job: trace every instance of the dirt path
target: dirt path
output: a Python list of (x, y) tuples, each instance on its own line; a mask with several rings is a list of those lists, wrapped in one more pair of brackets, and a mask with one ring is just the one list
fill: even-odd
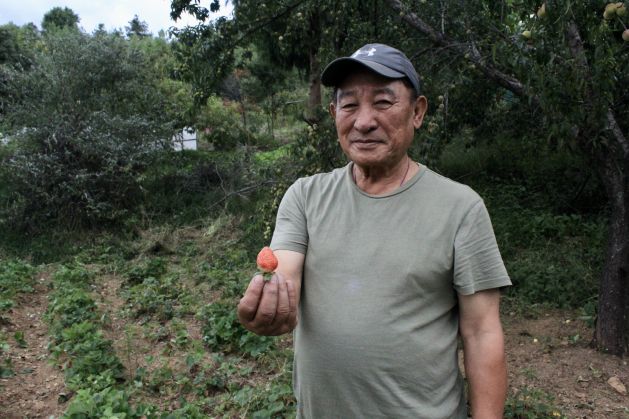
[[(48, 289), (47, 285), (48, 279), (42, 275), (33, 294), (24, 294), (17, 298), (16, 306), (4, 316), (5, 320), (0, 326), (11, 347), (9, 354), (15, 375), (11, 377), (0, 380), (0, 416), (4, 418), (47, 418), (53, 415), (57, 417), (61, 415), (67, 405), (62, 401), (66, 395), (63, 373), (49, 362), (48, 339), (48, 330), (43, 318), (48, 303), (47, 298)], [(24, 334), (25, 347), (21, 347), (16, 343), (14, 336), (17, 331)]]

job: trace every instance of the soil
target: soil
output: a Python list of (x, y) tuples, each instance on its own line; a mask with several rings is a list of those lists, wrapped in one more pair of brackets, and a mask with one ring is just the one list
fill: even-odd
[(567, 418), (629, 418), (629, 395), (620, 388), (616, 390), (608, 381), (614, 377), (625, 387), (629, 387), (629, 371), (628, 360), (595, 351), (591, 346), (593, 331), (575, 312), (558, 310), (543, 310), (532, 319), (518, 318), (514, 315), (507, 315), (503, 317), (506, 340), (506, 349), (509, 372), (510, 393), (514, 394), (525, 389), (540, 389), (554, 398), (552, 402)]
[[(510, 312), (503, 316), (509, 373), (509, 393), (514, 396), (527, 394), (539, 398), (538, 403), (547, 402), (538, 395), (545, 394), (553, 398), (548, 402), (569, 418), (629, 418), (629, 396), (617, 382), (629, 387), (629, 368), (627, 360), (597, 352), (589, 346), (593, 330), (572, 311), (539, 309), (531, 319)], [(49, 362), (47, 327), (42, 317), (47, 307), (48, 280), (44, 275), (40, 280), (35, 293), (24, 295), (19, 299), (16, 307), (2, 317), (0, 327), (9, 341), (11, 348), (9, 354), (16, 375), (0, 380), (0, 415), (4, 418), (42, 418), (59, 417), (67, 406), (68, 393), (64, 386), (63, 373)], [(117, 313), (123, 304), (115, 295), (120, 284), (112, 280), (99, 290), (102, 298), (101, 304), (109, 304), (110, 312)], [(109, 337), (124, 336), (124, 328), (117, 324), (123, 320), (114, 314), (111, 319)], [(23, 331), (26, 344), (23, 349), (12, 339), (16, 331)], [(119, 340), (115, 345), (118, 352), (125, 350)], [(199, 337), (199, 331), (191, 330), (190, 337)]]
[[(66, 402), (71, 395), (65, 389), (63, 372), (54, 366), (49, 360), (50, 355), (47, 348), (49, 339), (47, 326), (43, 318), (48, 303), (47, 296), (49, 279), (44, 274), (39, 280), (34, 293), (21, 295), (16, 302), (16, 306), (3, 316), (1, 320), (0, 329), (6, 337), (10, 347), (9, 356), (15, 376), (0, 379), (0, 416), (7, 419), (20, 418), (47, 418), (51, 416), (58, 417), (62, 414), (66, 407)], [(23, 332), (25, 345), (20, 346), (14, 339), (15, 332)]]

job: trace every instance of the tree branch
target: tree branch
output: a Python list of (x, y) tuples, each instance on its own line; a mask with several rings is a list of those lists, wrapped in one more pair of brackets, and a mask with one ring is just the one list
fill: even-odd
[[(566, 40), (571, 54), (588, 82), (588, 93), (590, 106), (593, 106), (592, 99), (596, 93), (591, 90), (591, 73), (580, 34), (576, 22), (570, 22), (566, 30)], [(606, 116), (607, 120), (607, 124), (606, 128), (610, 130), (617, 143), (622, 150), (624, 160), (629, 158), (629, 142), (618, 124), (612, 109), (608, 106)]]
[(455, 50), (455, 52), (471, 62), (488, 78), (504, 88), (511, 91), (518, 96), (527, 98), (535, 105), (539, 105), (539, 98), (534, 94), (521, 82), (517, 79), (509, 75), (486, 63), (479, 51), (473, 44), (456, 42), (448, 37), (443, 33), (437, 31), (415, 14), (416, 13), (404, 11), (400, 0), (385, 0), (394, 11), (403, 12), (402, 19), (411, 26), (428, 37), (435, 44), (447, 48)]

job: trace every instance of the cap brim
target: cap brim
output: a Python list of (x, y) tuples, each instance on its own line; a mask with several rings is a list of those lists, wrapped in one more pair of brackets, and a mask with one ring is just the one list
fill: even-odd
[(321, 77), (321, 81), (323, 85), (328, 87), (337, 86), (348, 76), (351, 71), (356, 69), (356, 67), (362, 67), (372, 71), (384, 77), (395, 79), (407, 77), (406, 75), (397, 71), (391, 69), (381, 64), (363, 59), (361, 60), (355, 59), (351, 57), (343, 57), (333, 61), (323, 70)]

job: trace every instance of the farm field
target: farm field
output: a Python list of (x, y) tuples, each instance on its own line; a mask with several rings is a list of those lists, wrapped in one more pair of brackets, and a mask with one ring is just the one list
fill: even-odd
[[(147, 230), (131, 241), (100, 240), (77, 253), (69, 262), (33, 266), (21, 260), (2, 261), (3, 292), (9, 290), (10, 277), (28, 276), (27, 287), (3, 295), (2, 328), (2, 371), (0, 403), (5, 418), (89, 417), (96, 412), (126, 413), (128, 417), (294, 417), (294, 403), (291, 387), (291, 337), (259, 338), (244, 331), (236, 322), (234, 308), (256, 266), (240, 247), (239, 219), (224, 217), (197, 227)], [(508, 417), (629, 418), (629, 400), (608, 382), (612, 377), (629, 384), (629, 368), (626, 360), (601, 354), (588, 347), (593, 331), (578, 311), (535, 306), (524, 307), (508, 296), (503, 303), (503, 322), (506, 334), (509, 377)]]

